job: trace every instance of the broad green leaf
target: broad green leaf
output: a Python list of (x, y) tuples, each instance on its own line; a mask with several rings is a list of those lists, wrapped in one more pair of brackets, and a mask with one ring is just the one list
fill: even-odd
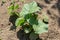
[(26, 20), (30, 18), (31, 18), (32, 14), (28, 14), (24, 17), (25, 19)]
[(36, 2), (34, 1), (28, 4), (24, 4), (24, 5), (21, 12), (20, 11), (20, 16), (24, 16), (23, 17), (28, 14), (37, 12), (37, 10), (38, 12), (40, 8), (38, 7)]
[(42, 9), (38, 7), (36, 2), (34, 0), (33, 2), (29, 4), (29, 9), (30, 7), (29, 13), (33, 13), (39, 11), (39, 9)]
[(35, 33), (40, 34), (48, 31), (48, 24), (45, 24), (42, 20), (38, 20), (38, 25), (33, 25), (33, 30), (34, 28)]
[(18, 26), (22, 25), (25, 21), (25, 19), (23, 18), (18, 18), (15, 23), (16, 26)]
[(38, 37), (38, 35), (33, 32), (29, 34), (31, 35), (29, 36), (30, 40), (36, 40)]
[(25, 4), (24, 7), (23, 6), (21, 13), (20, 11), (20, 16), (24, 16), (23, 17), (27, 14), (29, 13), (29, 4)]
[(29, 25), (35, 25), (33, 24), (38, 25), (38, 20), (34, 18), (36, 17), (31, 17), (30, 19), (27, 19), (27, 22), (31, 24)]

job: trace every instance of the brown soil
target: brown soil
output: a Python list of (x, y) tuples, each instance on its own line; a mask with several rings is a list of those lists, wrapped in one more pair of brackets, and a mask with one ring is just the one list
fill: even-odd
[[(60, 0), (48, 0), (48, 1), (47, 0), (35, 0), (39, 5), (42, 8), (41, 13), (47, 13), (48, 16), (49, 18), (49, 29), (47, 33), (43, 33), (43, 34), (39, 35), (39, 37), (41, 40), (60, 40)], [(13, 22), (11, 23), (11, 21), (12, 19), (11, 19), (12, 17), (10, 17), (10, 15), (8, 14), (8, 10), (7, 9), (11, 2), (11, 0), (6, 0), (6, 2), (2, 5), (2, 0), (0, 0), (0, 39), (2, 39), (2, 40), (30, 40), (28, 39), (28, 35), (27, 35), (23, 33), (24, 32), (19, 30), (21, 28), (16, 28), (13, 23), (15, 23)], [(23, 2), (19, 2), (19, 0), (16, 0), (16, 3), (18, 3), (20, 5), (19, 11), (21, 10), (24, 3), (28, 3), (31, 2), (32, 0), (25, 0), (25, 2), (23, 3)], [(14, 18), (16, 17), (13, 18), (15, 20)], [(24, 34), (24, 35), (23, 34)]]

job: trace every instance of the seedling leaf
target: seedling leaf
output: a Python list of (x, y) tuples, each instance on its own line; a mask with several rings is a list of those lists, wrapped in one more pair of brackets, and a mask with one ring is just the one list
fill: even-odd
[(19, 5), (17, 3), (14, 8), (14, 10), (18, 9), (19, 7)]
[(26, 15), (31, 13), (35, 13), (35, 12), (39, 11), (40, 8), (38, 7), (36, 2), (34, 0), (33, 2), (28, 4), (24, 4), (24, 5), (21, 12), (20, 11), (20, 16), (24, 17)]
[(35, 33), (40, 34), (48, 31), (48, 25), (43, 22), (42, 20), (38, 20), (38, 25), (33, 25), (33, 30), (34, 28)]
[(25, 20), (24, 18), (18, 18), (15, 23), (16, 26), (19, 26), (23, 24)]

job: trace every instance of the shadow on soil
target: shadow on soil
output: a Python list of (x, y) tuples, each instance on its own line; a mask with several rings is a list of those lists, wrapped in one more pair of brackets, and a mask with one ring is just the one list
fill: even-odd
[(14, 15), (12, 16), (10, 16), (9, 20), (12, 24), (11, 28), (10, 29), (10, 30), (14, 30), (15, 29), (16, 30), (15, 22), (18, 16)]
[(52, 0), (43, 0), (46, 2), (44, 3), (50, 4), (50, 1)]
[(29, 40), (29, 34), (25, 34), (23, 30), (19, 30), (17, 33), (17, 38), (18, 36), (19, 40)]
[[(56, 3), (56, 7), (58, 10), (60, 16), (60, 0), (58, 0), (58, 2)], [(60, 28), (60, 18), (59, 16), (57, 22), (58, 20), (58, 25)]]
[[(59, 16), (60, 14), (60, 0), (58, 0), (57, 5), (56, 3), (57, 7), (58, 11), (59, 11)], [(58, 19), (58, 24), (60, 28), (60, 16)]]
[[(29, 37), (30, 34), (26, 34), (23, 30), (19, 30), (17, 33), (17, 38), (18, 36), (19, 40), (30, 40)], [(43, 40), (41, 38), (37, 38), (36, 40)]]
[(58, 0), (58, 2), (56, 4), (57, 8), (59, 12), (60, 15), (60, 0)]

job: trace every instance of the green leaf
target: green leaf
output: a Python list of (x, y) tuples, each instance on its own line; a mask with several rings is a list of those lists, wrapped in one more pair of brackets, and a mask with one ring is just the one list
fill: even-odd
[(33, 14), (28, 14), (24, 17), (26, 21), (28, 19), (32, 16), (32, 15)]
[[(17, 14), (17, 12), (14, 10), (16, 10), (20, 7), (19, 6), (18, 4), (15, 5), (13, 4), (9, 6), (8, 9), (8, 13), (11, 15)], [(17, 16), (18, 16), (19, 15), (17, 15)]]
[(19, 8), (19, 5), (17, 3), (14, 7), (14, 11), (15, 10)]
[(27, 22), (31, 24), (29, 25), (35, 25), (33, 24), (38, 25), (38, 20), (34, 18), (36, 17), (31, 17), (30, 19), (27, 19)]
[(15, 23), (16, 26), (18, 26), (22, 25), (25, 21), (25, 19), (23, 18), (18, 18)]
[(14, 6), (12, 5), (7, 8), (13, 10), (14, 10)]
[(30, 7), (29, 13), (33, 13), (38, 11), (40, 11), (38, 10), (42, 8), (38, 7), (36, 2), (34, 0), (33, 2), (29, 4), (29, 9)]
[(23, 6), (21, 13), (20, 11), (20, 16), (24, 16), (23, 17), (27, 14), (29, 13), (29, 5), (28, 4), (24, 4), (24, 8)]
[(8, 7), (8, 13), (11, 15), (13, 15), (14, 6), (12, 5)]
[(28, 4), (24, 4), (24, 5), (21, 12), (20, 11), (20, 16), (24, 17), (26, 15), (32, 13), (39, 11), (40, 8), (38, 7), (36, 2), (34, 1)]
[(29, 36), (30, 40), (36, 40), (38, 37), (38, 35), (33, 32), (29, 34), (31, 35)]
[(34, 28), (35, 33), (40, 34), (48, 31), (48, 24), (45, 24), (42, 20), (38, 20), (38, 25), (33, 25), (33, 30)]

